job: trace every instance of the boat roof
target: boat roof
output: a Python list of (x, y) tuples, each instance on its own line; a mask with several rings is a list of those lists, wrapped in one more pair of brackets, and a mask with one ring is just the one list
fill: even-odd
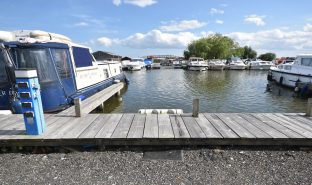
[[(0, 31), (0, 42), (2, 42), (5, 44), (24, 45), (26, 46), (29, 45), (45, 46), (67, 48), (70, 46), (80, 47), (87, 48), (91, 50), (90, 48), (73, 42), (72, 43), (71, 39), (63, 35), (39, 30), (19, 30), (10, 32), (6, 31)], [(67, 45), (67, 47), (64, 46)]]
[(300, 54), (298, 55), (296, 56), (298, 57), (312, 57), (312, 54)]

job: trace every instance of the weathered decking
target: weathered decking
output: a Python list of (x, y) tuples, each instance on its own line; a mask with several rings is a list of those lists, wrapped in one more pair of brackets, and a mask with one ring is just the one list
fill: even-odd
[(61, 115), (45, 115), (47, 124), (47, 128), (44, 134), (39, 136), (31, 136), (25, 135), (24, 124), (21, 115), (9, 115), (11, 116), (0, 115), (0, 146), (42, 146), (79, 145), (91, 144), (100, 145), (299, 145), (303, 145), (312, 146), (312, 118), (306, 117), (302, 114), (264, 113), (200, 113), (198, 118), (191, 117), (190, 115), (182, 115), (130, 114), (89, 114), (79, 118), (71, 116)]

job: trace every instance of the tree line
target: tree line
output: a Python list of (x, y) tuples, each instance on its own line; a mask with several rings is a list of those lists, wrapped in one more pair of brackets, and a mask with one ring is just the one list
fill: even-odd
[[(187, 60), (191, 57), (200, 57), (206, 59), (225, 59), (229, 58), (233, 56), (239, 57), (243, 59), (257, 59), (257, 52), (249, 46), (240, 47), (239, 44), (229, 37), (223, 35), (218, 33), (212, 34), (207, 37), (196, 40), (189, 44), (187, 48), (184, 52), (184, 56)], [(258, 58), (262, 60), (271, 61), (277, 57), (274, 53), (266, 53), (258, 56)]]

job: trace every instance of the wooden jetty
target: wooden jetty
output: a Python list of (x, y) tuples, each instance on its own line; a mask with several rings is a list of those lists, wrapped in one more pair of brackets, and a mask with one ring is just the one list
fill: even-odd
[(72, 115), (60, 114), (51, 115), (47, 114), (45, 116), (47, 128), (43, 135), (34, 136), (26, 135), (24, 123), (22, 119), (22, 115), (0, 115), (0, 146), (47, 146), (82, 145), (117, 145), (140, 146), (147, 145), (151, 146), (156, 145), (164, 146), (193, 145), (275, 145), (298, 146), (312, 146), (312, 118), (307, 117), (303, 114), (295, 113), (199, 113), (198, 117), (194, 117), (190, 114), (177, 115), (159, 114), (134, 114), (130, 113), (124, 114), (87, 114), (81, 117), (77, 117)]

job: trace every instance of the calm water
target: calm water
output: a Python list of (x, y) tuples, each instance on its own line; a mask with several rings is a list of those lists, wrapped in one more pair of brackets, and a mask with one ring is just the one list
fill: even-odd
[(130, 81), (130, 85), (123, 90), (122, 95), (123, 102), (118, 101), (118, 98), (112, 98), (105, 103), (105, 112), (109, 113), (111, 112), (136, 113), (139, 109), (146, 108), (177, 108), (182, 109), (186, 112), (192, 112), (192, 98), (200, 98), (200, 112), (304, 112), (306, 108), (306, 104), (307, 100), (293, 97), (293, 90), (273, 85), (272, 92), (266, 92), (267, 79), (266, 79), (267, 71), (209, 71), (203, 72), (187, 71), (180, 69), (162, 69), (156, 70), (129, 72), (125, 72)]

